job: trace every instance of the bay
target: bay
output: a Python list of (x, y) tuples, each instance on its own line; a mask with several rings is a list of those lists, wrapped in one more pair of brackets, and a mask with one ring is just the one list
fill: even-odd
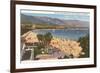
[(49, 32), (54, 36), (52, 37), (56, 37), (62, 39), (66, 39), (73, 40), (77, 40), (81, 37), (83, 37), (89, 34), (89, 30), (87, 29), (88, 30), (83, 30), (69, 29), (36, 29), (31, 31), (35, 32), (33, 33), (40, 34), (44, 34)]

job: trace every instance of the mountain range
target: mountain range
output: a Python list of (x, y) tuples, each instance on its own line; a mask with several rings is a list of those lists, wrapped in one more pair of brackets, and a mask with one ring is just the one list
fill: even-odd
[(39, 24), (43, 25), (41, 24), (55, 25), (60, 25), (70, 27), (89, 27), (89, 22), (87, 21), (73, 20), (65, 20), (57, 18), (53, 18), (44, 16), (31, 16), (23, 14), (21, 14), (21, 24)]

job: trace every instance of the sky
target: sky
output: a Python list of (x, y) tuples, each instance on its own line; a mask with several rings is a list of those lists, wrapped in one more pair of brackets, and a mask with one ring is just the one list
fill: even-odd
[(33, 12), (25, 11), (21, 11), (21, 14), (32, 16), (37, 16), (46, 17), (57, 18), (67, 20), (76, 20), (85, 21), (89, 21), (90, 19), (89, 13), (87, 12), (43, 12), (45, 13), (38, 11), (40, 12)]

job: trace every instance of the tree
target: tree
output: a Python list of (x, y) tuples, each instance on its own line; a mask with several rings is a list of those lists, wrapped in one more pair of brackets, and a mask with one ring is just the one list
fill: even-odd
[(40, 43), (44, 44), (45, 46), (49, 45), (53, 36), (52, 35), (49, 31), (48, 33), (44, 34), (45, 35), (39, 34), (38, 33), (37, 37)]
[(44, 38), (45, 37), (41, 34), (37, 34), (37, 37), (40, 42), (43, 42)]
[(39, 49), (44, 48), (45, 44), (44, 43), (44, 35), (40, 34), (37, 34), (37, 37), (39, 41), (37, 45)]
[(38, 46), (37, 44), (38, 48), (43, 49), (44, 47), (44, 52), (47, 53), (48, 53), (48, 51), (49, 45), (51, 41), (53, 36), (52, 35), (50, 32), (47, 33), (43, 35), (44, 34), (38, 34), (37, 37), (39, 41)]
[(44, 35), (45, 41), (45, 45), (47, 45), (47, 47), (50, 43), (53, 37), (51, 33), (49, 32)]
[(78, 42), (80, 42), (80, 46), (82, 47), (84, 52), (85, 52), (85, 55), (79, 57), (89, 57), (89, 35), (86, 35), (86, 36), (79, 38)]

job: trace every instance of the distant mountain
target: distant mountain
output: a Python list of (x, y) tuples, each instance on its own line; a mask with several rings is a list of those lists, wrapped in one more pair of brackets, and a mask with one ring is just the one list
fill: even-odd
[(89, 27), (89, 22), (85, 21), (75, 20), (65, 20), (65, 21), (67, 25), (67, 26), (74, 27)]
[(56, 18), (47, 17), (43, 16), (45, 17), (35, 16), (30, 16), (22, 14), (21, 15), (21, 24), (39, 24), (43, 25), (41, 24), (55, 25), (61, 25), (71, 27), (89, 27), (89, 22), (85, 21), (73, 20), (64, 20)]

